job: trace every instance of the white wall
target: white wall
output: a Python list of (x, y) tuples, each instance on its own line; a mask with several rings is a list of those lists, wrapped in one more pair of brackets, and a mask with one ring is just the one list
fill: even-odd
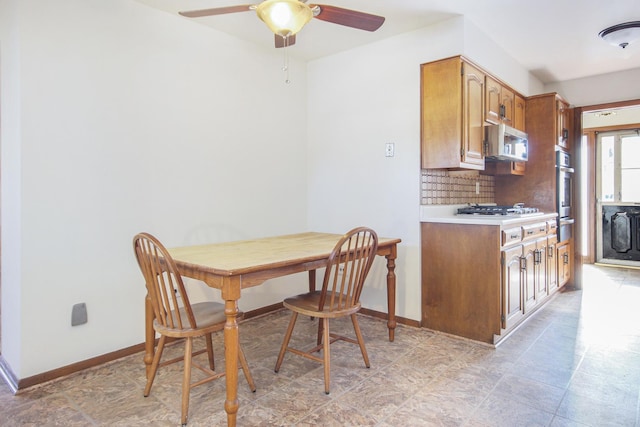
[[(494, 73), (508, 83), (514, 82), (522, 92), (543, 87), (529, 78), (529, 73), (504, 54), (499, 47), (461, 16), (420, 30), (391, 38), (353, 50), (310, 62), (308, 66), (309, 153), (307, 176), (310, 194), (308, 213), (310, 229), (344, 231), (356, 225), (371, 225), (381, 236), (402, 238), (397, 263), (397, 315), (416, 320), (421, 320), (421, 292), (419, 206), (420, 198), (420, 64), (439, 59), (462, 54)], [(362, 302), (365, 307), (386, 312), (385, 262), (379, 258), (363, 294)], [(385, 158), (385, 145), (388, 141), (395, 143), (395, 157)]]
[(557, 92), (572, 104), (572, 106), (583, 106), (596, 105), (606, 103), (640, 99), (640, 68), (615, 73), (611, 73), (590, 77), (549, 84), (545, 86), (545, 92)]
[(20, 88), (21, 84), (19, 57), (19, 29), (15, 11), (19, 3), (0, 0), (0, 174), (0, 207), (5, 206), (12, 209), (2, 209), (0, 213), (1, 241), (0, 252), (1, 256), (0, 271), (2, 297), (0, 311), (2, 318), (1, 327), (8, 333), (2, 335), (2, 357), (12, 360), (20, 368), (20, 350), (22, 323), (20, 318), (22, 299), (20, 291), (21, 271), (19, 267), (21, 263), (21, 244), (20, 240), (21, 218), (20, 185), (21, 187), (20, 158), (20, 145), (12, 142), (20, 140), (21, 128), (14, 125), (20, 122), (21, 112)]
[[(280, 52), (260, 49), (197, 24), (128, 0), (15, 0), (3, 0), (1, 8), (2, 146), (2, 355), (20, 379), (142, 342), (144, 286), (133, 255), (131, 243), (134, 233), (145, 230), (157, 235), (167, 246), (291, 233), (306, 229), (306, 119), (306, 65), (291, 61), (292, 84), (284, 85)], [(248, 310), (280, 301), (297, 287), (271, 285), (245, 291), (239, 307)], [(77, 302), (87, 303), (89, 323), (71, 328), (71, 307)]]
[(613, 114), (606, 115), (602, 115), (597, 112), (586, 112), (582, 114), (582, 125), (583, 129), (591, 128), (608, 127), (617, 126), (627, 124), (636, 124), (640, 123), (640, 106), (635, 106), (633, 107), (629, 107), (617, 109), (609, 112)]
[(511, 57), (506, 54), (492, 39), (490, 39), (473, 24), (468, 22), (464, 29), (464, 51), (466, 56), (471, 59), (490, 73), (506, 83), (511, 87), (525, 96), (530, 96), (536, 94), (543, 93), (543, 84)]

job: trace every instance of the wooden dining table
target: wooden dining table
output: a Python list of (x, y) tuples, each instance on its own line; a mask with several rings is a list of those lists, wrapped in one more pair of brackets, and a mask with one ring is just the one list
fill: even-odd
[[(242, 289), (260, 285), (269, 279), (306, 271), (309, 272), (309, 291), (315, 290), (315, 270), (323, 267), (335, 245), (342, 236), (337, 234), (314, 232), (302, 233), (249, 240), (171, 248), (169, 250), (182, 276), (200, 280), (209, 286), (220, 290), (225, 306), (226, 323), (224, 330), (226, 386), (226, 397), (225, 406), (228, 426), (235, 426), (239, 405), (237, 396), (238, 380), (238, 359), (239, 335), (237, 319), (238, 305)], [(396, 324), (395, 315), (395, 300), (396, 288), (395, 261), (397, 257), (397, 245), (402, 241), (398, 238), (379, 238), (377, 255), (386, 257), (387, 273), (386, 277), (388, 306), (387, 325), (389, 332), (389, 340), (393, 342)], [(145, 315), (145, 362), (148, 375), (155, 349), (155, 333), (153, 329), (153, 309), (147, 296)]]

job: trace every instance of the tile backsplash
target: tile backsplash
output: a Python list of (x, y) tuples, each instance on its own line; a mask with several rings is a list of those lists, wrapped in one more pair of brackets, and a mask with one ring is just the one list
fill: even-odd
[(495, 183), (494, 176), (482, 175), (477, 171), (451, 171), (443, 169), (421, 169), (421, 205), (440, 205), (474, 203), (495, 203)]

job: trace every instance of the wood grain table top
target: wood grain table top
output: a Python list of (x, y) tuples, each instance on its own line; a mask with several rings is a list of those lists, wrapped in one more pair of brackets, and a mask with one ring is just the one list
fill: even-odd
[[(296, 234), (229, 242), (181, 247), (169, 249), (170, 254), (178, 264), (197, 266), (201, 270), (206, 270), (211, 274), (226, 276), (240, 275), (270, 269), (285, 267), (289, 265), (321, 260), (328, 257), (335, 245), (342, 236), (338, 234), (313, 232), (305, 232)], [(396, 238), (379, 238), (379, 248), (395, 245), (402, 240)]]

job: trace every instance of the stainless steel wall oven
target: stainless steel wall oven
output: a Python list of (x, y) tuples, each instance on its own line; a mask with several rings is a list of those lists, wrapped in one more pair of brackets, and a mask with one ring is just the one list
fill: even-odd
[(558, 223), (558, 238), (560, 242), (568, 239), (572, 236), (572, 224), (574, 223), (573, 212), (573, 182), (574, 170), (571, 166), (571, 155), (563, 151), (556, 151), (556, 158), (557, 186), (557, 192), (556, 196), (557, 200)]

